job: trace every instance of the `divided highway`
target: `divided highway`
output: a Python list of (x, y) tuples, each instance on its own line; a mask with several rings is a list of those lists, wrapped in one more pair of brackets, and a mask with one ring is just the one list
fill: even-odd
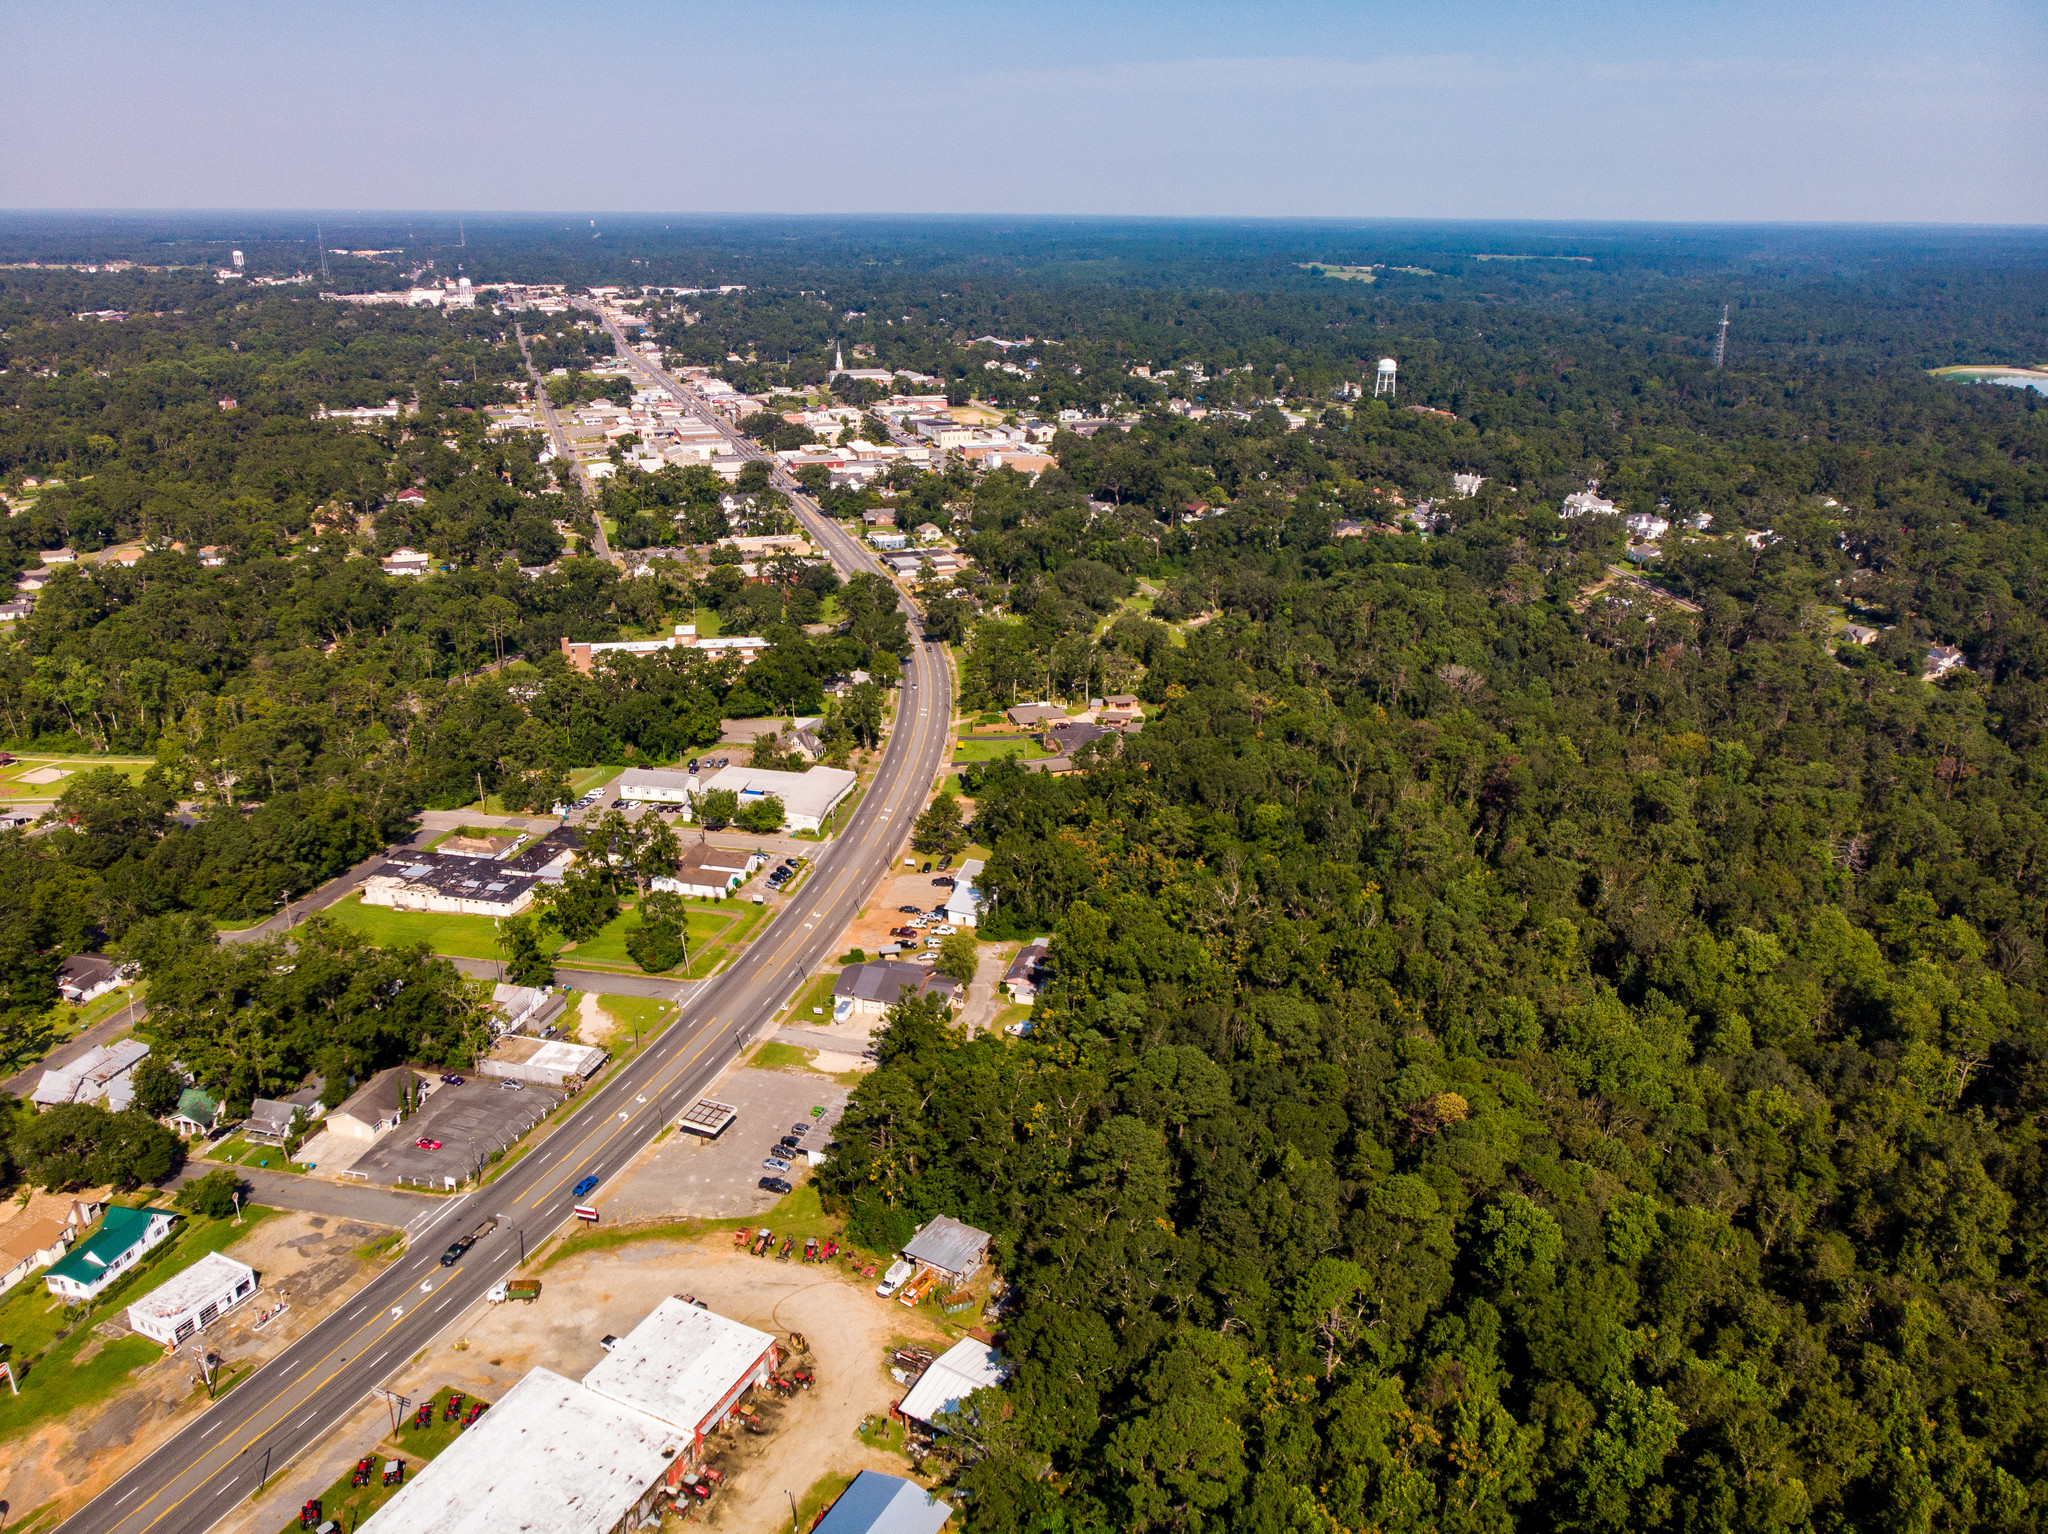
[[(596, 1202), (617, 1173), (759, 1035), (805, 976), (830, 957), (838, 936), (900, 851), (929, 790), (950, 757), (952, 682), (943, 648), (917, 639), (903, 675), (896, 716), (877, 775), (845, 829), (825, 847), (802, 891), (725, 974), (690, 990), (682, 1018), (606, 1084), (590, 1092), (545, 1143), (484, 1189), (446, 1201), (416, 1221), (405, 1257), (60, 1525), (63, 1534), (200, 1534), (339, 1422), (477, 1302), (549, 1233), (573, 1216), (575, 1182), (592, 1174), (601, 1178)], [(798, 513), (843, 570), (876, 568), (871, 556), (805, 497), (791, 493)], [(438, 1267), (439, 1254), (454, 1238), (494, 1215), (499, 1226), (450, 1270)], [(635, 366), (712, 420), (700, 397), (635, 357)]]

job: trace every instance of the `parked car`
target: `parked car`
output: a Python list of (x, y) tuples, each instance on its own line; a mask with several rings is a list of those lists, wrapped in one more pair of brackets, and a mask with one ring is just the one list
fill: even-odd
[(765, 1170), (775, 1173), (787, 1173), (793, 1169), (792, 1163), (778, 1156), (772, 1156), (765, 1159), (762, 1165)]
[(801, 1141), (799, 1135), (789, 1134), (782, 1137), (778, 1143), (783, 1150), (792, 1152), (801, 1149)]
[(929, 861), (923, 864), (922, 872), (927, 875), (933, 872), (933, 864)]
[(501, 1089), (508, 1091), (524, 1091), (524, 1084), (513, 1080), (502, 1080), (500, 1083)]
[(917, 929), (906, 926), (891, 929), (890, 936), (907, 939), (914, 938), (918, 935)]
[(759, 1180), (757, 1185), (760, 1189), (782, 1195), (789, 1195), (793, 1190), (792, 1185), (784, 1179), (774, 1176), (764, 1176)]
[(693, 774), (699, 770), (699, 759), (692, 758), (688, 760), (687, 770)]
[(951, 855), (945, 855), (939, 861), (937, 865), (940, 871), (944, 871), (950, 868), (952, 861)]
[(599, 1179), (596, 1174), (586, 1176), (577, 1183), (573, 1190), (573, 1197), (581, 1198), (589, 1193), (598, 1185)]
[(427, 1137), (421, 1137), (415, 1141), (415, 1148), (425, 1151), (437, 1151), (443, 1148), (443, 1142)]
[(440, 1081), (445, 1085), (455, 1086), (465, 1084), (465, 1078), (455, 1074), (441, 1074)]
[(814, 1125), (807, 1122), (801, 1122), (791, 1126), (790, 1135), (801, 1138), (807, 1134)]
[(955, 935), (958, 929), (950, 924), (942, 923), (932, 929), (933, 933), (941, 937)]
[(909, 915), (922, 915), (922, 908), (915, 905), (907, 904), (899, 906), (899, 913)]
[(896, 1292), (915, 1272), (914, 1265), (906, 1259), (897, 1258), (886, 1271), (875, 1292), (878, 1296), (886, 1298)]

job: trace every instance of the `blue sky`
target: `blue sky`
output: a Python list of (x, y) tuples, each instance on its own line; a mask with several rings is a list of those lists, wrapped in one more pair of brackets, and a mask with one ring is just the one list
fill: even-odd
[(793, 3), (444, 4), (189, 3), (3, 0), (0, 36), (16, 66), (0, 99), (0, 206), (1160, 214), (1164, 215), (2048, 223), (2048, 6), (2008, 0), (1901, 3), (1501, 3), (1497, 0), (1352, 0), (1348, 3)]

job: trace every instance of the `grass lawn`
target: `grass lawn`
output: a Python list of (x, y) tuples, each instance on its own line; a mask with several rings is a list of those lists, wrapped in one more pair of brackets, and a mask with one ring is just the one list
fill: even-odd
[(433, 953), (488, 960), (502, 959), (495, 919), (473, 915), (399, 911), (388, 907), (365, 904), (357, 893), (327, 908), (326, 914), (340, 924), (362, 933), (379, 947), (393, 948), (424, 941)]
[(203, 1160), (233, 1165), (265, 1167), (269, 1169), (297, 1173), (303, 1170), (287, 1158), (282, 1146), (250, 1141), (238, 1133), (224, 1139), (203, 1153)]
[(1018, 736), (1014, 740), (992, 741), (984, 740), (956, 741), (952, 754), (953, 763), (983, 763), (995, 761), (1011, 755), (1024, 759), (1046, 758), (1054, 754), (1032, 737)]
[(836, 973), (817, 976), (800, 990), (785, 1016), (785, 1020), (799, 1023), (822, 1024), (831, 1020), (833, 991), (838, 979)]
[[(625, 947), (627, 937), (640, 926), (636, 902), (622, 902), (622, 912), (591, 938), (557, 955), (561, 963), (601, 965), (642, 972)], [(734, 924), (735, 916), (708, 903), (688, 903), (686, 941), (690, 955), (694, 957), (720, 941)]]
[[(27, 1432), (44, 1422), (113, 1396), (136, 1369), (163, 1356), (161, 1346), (137, 1335), (106, 1342), (92, 1328), (204, 1256), (233, 1244), (274, 1211), (253, 1205), (245, 1207), (242, 1223), (188, 1216), (180, 1220), (170, 1237), (81, 1314), (70, 1315), (36, 1276), (17, 1285), (0, 1304), (0, 1336), (10, 1344), (10, 1358), (23, 1386), (21, 1395), (0, 1397), (0, 1442)], [(97, 1343), (97, 1351), (83, 1363), (77, 1362), (78, 1353)]]
[(574, 799), (593, 788), (607, 784), (625, 770), (624, 764), (601, 764), (574, 770), (568, 774), (570, 798)]
[(794, 1523), (796, 1528), (809, 1528), (819, 1517), (851, 1484), (854, 1476), (848, 1473), (832, 1472), (818, 1479), (798, 1502)]
[[(385, 1487), (382, 1477), (383, 1464), (390, 1458), (402, 1459), (408, 1479), (461, 1435), (460, 1421), (444, 1423), (441, 1416), (453, 1390), (445, 1387), (432, 1396), (433, 1418), (430, 1427), (413, 1429), (410, 1413), (396, 1433), (390, 1433), (373, 1444), (363, 1444), (361, 1453), (375, 1460), (369, 1485), (358, 1488), (350, 1487), (353, 1466), (317, 1497), (323, 1519), (335, 1521), (346, 1534), (352, 1531), (400, 1490), (399, 1486)], [(298, 1534), (300, 1523), (296, 1514), (283, 1527), (279, 1534)], [(465, 1416), (470, 1402), (479, 1398), (468, 1396), (461, 1410)]]
[(614, 1019), (617, 1031), (610, 1038), (613, 1045), (631, 1047), (636, 1029), (641, 1040), (674, 1018), (675, 1011), (673, 1003), (659, 998), (598, 993), (600, 1008)]
[(1032, 1006), (1019, 1003), (1008, 1003), (999, 1008), (992, 1026), (999, 1033), (1016, 1023), (1028, 1020), (1032, 1017), (1034, 1010)]

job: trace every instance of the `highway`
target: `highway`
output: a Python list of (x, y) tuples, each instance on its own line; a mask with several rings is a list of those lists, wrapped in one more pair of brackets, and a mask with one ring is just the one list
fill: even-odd
[[(896, 856), (949, 754), (952, 682), (942, 647), (915, 639), (878, 774), (845, 830), (822, 851), (806, 887), (723, 975), (688, 990), (681, 1019), (613, 1078), (585, 1096), (572, 1117), (494, 1183), (441, 1204), (415, 1221), (404, 1257), (60, 1525), (65, 1534), (200, 1534), (353, 1411), (371, 1391), (452, 1326), (549, 1233), (573, 1217), (572, 1187), (586, 1175), (601, 1179), (593, 1199), (602, 1210), (605, 1187), (647, 1143), (770, 1026), (771, 1017), (807, 975), (832, 955), (837, 938)], [(799, 514), (845, 570), (874, 568), (869, 555), (804, 497), (792, 495)], [(437, 1266), (443, 1248), (489, 1216), (499, 1225), (450, 1270)], [(700, 398), (636, 358), (636, 365), (710, 417)]]

